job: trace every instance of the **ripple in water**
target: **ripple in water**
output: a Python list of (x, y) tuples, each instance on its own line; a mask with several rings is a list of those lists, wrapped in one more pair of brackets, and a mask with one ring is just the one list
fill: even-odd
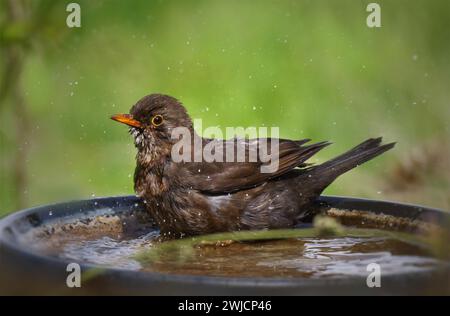
[(149, 264), (144, 265), (133, 258), (144, 249), (152, 246), (152, 241), (158, 236), (155, 231), (137, 238), (126, 240), (109, 237), (103, 237), (91, 240), (66, 240), (58, 252), (59, 257), (71, 260), (130, 270), (154, 271), (163, 273), (226, 276), (257, 277), (289, 277), (332, 278), (348, 276), (367, 276), (367, 265), (371, 263), (377, 263), (381, 265), (383, 274), (413, 273), (430, 269), (438, 265), (439, 261), (431, 257), (421, 248), (397, 240), (382, 238), (310, 238), (244, 243), (237, 242), (227, 246), (221, 247), (210, 246), (195, 248), (194, 255), (184, 260), (167, 258), (161, 258)]

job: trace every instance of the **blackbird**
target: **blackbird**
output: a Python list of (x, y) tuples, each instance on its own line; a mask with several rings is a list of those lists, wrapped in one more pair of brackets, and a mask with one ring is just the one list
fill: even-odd
[[(195, 235), (229, 231), (289, 228), (301, 223), (314, 211), (314, 202), (324, 189), (340, 175), (394, 147), (395, 143), (381, 145), (381, 137), (369, 139), (350, 150), (330, 160), (318, 165), (308, 164), (306, 160), (331, 143), (321, 142), (308, 145), (309, 139), (298, 140), (278, 139), (278, 168), (271, 172), (261, 172), (261, 167), (268, 163), (258, 158), (254, 161), (186, 161), (176, 162), (172, 156), (172, 148), (178, 141), (170, 135), (176, 127), (183, 127), (192, 133), (192, 139), (200, 142), (202, 148), (209, 144), (233, 144), (233, 146), (243, 146), (247, 157), (255, 144), (274, 142), (275, 138), (236, 138), (228, 140), (205, 139), (195, 133), (192, 121), (183, 105), (176, 99), (170, 96), (159, 94), (152, 94), (142, 98), (131, 109), (129, 114), (118, 114), (110, 117), (114, 120), (128, 125), (137, 149), (134, 185), (136, 195), (142, 198), (148, 210), (157, 223), (163, 236), (176, 238)], [(196, 148), (192, 147), (191, 156), (195, 154)]]

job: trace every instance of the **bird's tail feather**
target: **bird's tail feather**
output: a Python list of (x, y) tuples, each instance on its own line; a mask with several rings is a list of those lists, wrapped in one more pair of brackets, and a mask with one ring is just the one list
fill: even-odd
[(381, 145), (382, 138), (369, 139), (348, 151), (320, 165), (309, 168), (309, 172), (305, 173), (308, 182), (314, 182), (308, 185), (311, 185), (318, 190), (314, 194), (319, 194), (332, 182), (340, 175), (368, 161), (394, 147), (396, 143), (392, 143)]

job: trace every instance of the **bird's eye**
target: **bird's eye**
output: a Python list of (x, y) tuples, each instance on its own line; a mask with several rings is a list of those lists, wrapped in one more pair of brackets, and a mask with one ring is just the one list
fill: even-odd
[(155, 115), (151, 120), (151, 122), (155, 127), (160, 126), (163, 122), (163, 117), (160, 115)]

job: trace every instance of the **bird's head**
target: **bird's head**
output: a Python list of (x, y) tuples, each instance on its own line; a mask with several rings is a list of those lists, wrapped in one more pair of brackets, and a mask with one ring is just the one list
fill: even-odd
[(183, 105), (176, 99), (167, 95), (157, 94), (151, 94), (140, 99), (131, 109), (129, 114), (117, 114), (112, 116), (111, 119), (130, 126), (130, 134), (134, 137), (134, 141), (139, 152), (156, 154), (156, 150), (171, 147), (172, 143), (171, 134), (173, 129), (179, 127), (185, 127), (192, 131), (192, 122)]

